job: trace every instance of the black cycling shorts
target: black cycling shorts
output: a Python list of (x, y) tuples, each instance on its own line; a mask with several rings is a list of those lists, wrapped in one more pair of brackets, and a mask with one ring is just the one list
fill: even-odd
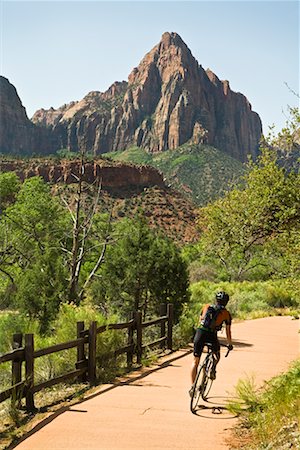
[(216, 354), (220, 352), (220, 345), (216, 333), (214, 333), (198, 328), (196, 331), (194, 339), (194, 356), (197, 357), (201, 357), (201, 355), (203, 351), (204, 345), (208, 342), (212, 344), (213, 350)]

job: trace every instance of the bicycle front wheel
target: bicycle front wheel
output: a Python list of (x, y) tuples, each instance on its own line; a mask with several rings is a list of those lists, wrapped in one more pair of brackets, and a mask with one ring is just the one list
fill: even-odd
[(206, 371), (206, 361), (204, 361), (204, 362), (200, 367), (197, 374), (195, 381), (193, 385), (191, 397), (190, 408), (192, 413), (195, 413), (200, 397), (204, 398), (203, 397), (203, 390), (207, 385), (209, 381)]
[(205, 363), (207, 364), (203, 364), (202, 373), (202, 380), (200, 389), (202, 400), (206, 400), (212, 385), (213, 380), (211, 379), (210, 379), (209, 375), (213, 365), (213, 363), (210, 359)]

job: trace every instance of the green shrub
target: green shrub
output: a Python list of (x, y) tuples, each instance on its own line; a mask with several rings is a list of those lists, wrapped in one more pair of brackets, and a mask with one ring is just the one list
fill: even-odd
[[(257, 391), (253, 383), (246, 380), (240, 380), (236, 388), (237, 395), (239, 400), (230, 404), (229, 409), (234, 412), (241, 414), (241, 422), (236, 432), (239, 441), (243, 440), (243, 435), (246, 435), (248, 449), (269, 449), (280, 450), (284, 448), (299, 448), (300, 444), (300, 440), (299, 425), (298, 421), (300, 416), (300, 358), (291, 365), (287, 372), (270, 380), (261, 391)], [(242, 442), (238, 442), (239, 448), (247, 448), (242, 445)]]
[(191, 294), (190, 301), (185, 305), (176, 330), (176, 338), (178, 342), (182, 342), (191, 335), (188, 328), (197, 326), (199, 315), (204, 304), (214, 302), (216, 292), (220, 290), (226, 291), (230, 296), (230, 301), (228, 304), (228, 309), (234, 318), (245, 319), (249, 319), (278, 314), (287, 314), (292, 315), (296, 318), (299, 317), (300, 305), (300, 283), (294, 280), (285, 279), (283, 280), (273, 280), (257, 282), (244, 281), (242, 282), (222, 282), (218, 283), (210, 282), (206, 280), (191, 284), (190, 288)]
[(276, 308), (297, 307), (297, 302), (294, 296), (293, 292), (292, 292), (286, 288), (288, 287), (284, 286), (270, 285), (266, 286), (266, 302), (267, 302), (269, 306)]
[[(0, 315), (0, 353), (6, 353), (12, 350), (12, 335), (15, 333), (34, 333), (34, 346), (36, 350), (49, 347), (56, 344), (70, 341), (76, 339), (77, 330), (76, 321), (85, 321), (85, 330), (89, 327), (91, 321), (97, 321), (98, 327), (107, 323), (117, 323), (119, 319), (115, 316), (106, 318), (93, 307), (88, 302), (80, 306), (72, 304), (62, 304), (56, 320), (52, 323), (52, 327), (47, 335), (40, 335), (38, 322), (34, 321), (23, 315), (16, 313), (8, 313)], [(69, 371), (74, 370), (76, 361), (76, 347), (40, 357), (35, 360), (35, 382), (39, 383), (61, 375)], [(126, 345), (122, 332), (116, 331), (107, 331), (97, 336), (97, 361), (101, 363), (101, 356), (104, 354)], [(4, 379), (10, 379), (11, 368), (7, 366), (1, 365), (1, 374), (0, 381), (2, 385)]]

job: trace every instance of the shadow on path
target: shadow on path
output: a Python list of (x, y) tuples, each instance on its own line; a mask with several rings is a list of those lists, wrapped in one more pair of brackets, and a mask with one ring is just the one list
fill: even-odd
[[(252, 347), (253, 345), (253, 344), (246, 341), (240, 341), (233, 339), (232, 343), (234, 348)], [(227, 341), (224, 339), (220, 338), (219, 340), (221, 344), (226, 344)]]
[[(71, 405), (67, 406), (64, 406), (60, 408), (48, 417), (42, 420), (28, 432), (23, 436), (10, 444), (5, 450), (11, 450), (15, 448), (23, 441), (50, 423), (62, 414), (68, 411), (71, 412), (84, 413), (88, 412), (83, 409), (76, 409), (72, 407), (92, 399), (98, 396), (108, 392), (111, 390), (124, 385), (129, 385), (154, 373), (164, 368), (170, 367), (174, 367), (173, 362), (178, 360), (192, 353), (192, 348), (187, 348), (181, 350), (182, 354), (172, 357), (172, 352), (167, 357), (170, 356), (170, 359), (161, 363), (157, 363), (155, 368), (149, 368), (139, 367), (136, 371), (140, 370), (144, 370), (144, 372), (134, 376), (134, 371), (132, 371), (128, 377), (123, 381), (119, 381), (117, 380), (108, 387), (100, 391), (93, 394), (87, 396), (87, 397), (77, 401)], [(163, 357), (167, 356), (165, 355)]]
[(204, 403), (198, 404), (197, 408), (193, 414), (202, 418), (211, 419), (217, 420), (215, 419), (233, 419), (237, 417), (237, 415), (230, 412), (226, 406), (229, 400), (234, 399), (231, 397), (208, 397)]

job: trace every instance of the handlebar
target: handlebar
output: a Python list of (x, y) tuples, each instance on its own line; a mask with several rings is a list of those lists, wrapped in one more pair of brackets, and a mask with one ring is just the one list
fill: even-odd
[[(230, 351), (234, 350), (233, 349), (232, 344), (231, 346), (229, 345), (220, 343), (220, 346), (228, 348), (227, 349), (227, 351), (225, 357), (227, 357), (229, 355)], [(212, 348), (212, 344), (210, 342), (206, 342), (206, 344), (205, 344), (208, 348)]]
[(233, 347), (228, 345), (224, 345), (227, 349), (227, 351), (225, 357), (227, 357), (229, 355), (230, 351), (234, 350), (233, 349)]

